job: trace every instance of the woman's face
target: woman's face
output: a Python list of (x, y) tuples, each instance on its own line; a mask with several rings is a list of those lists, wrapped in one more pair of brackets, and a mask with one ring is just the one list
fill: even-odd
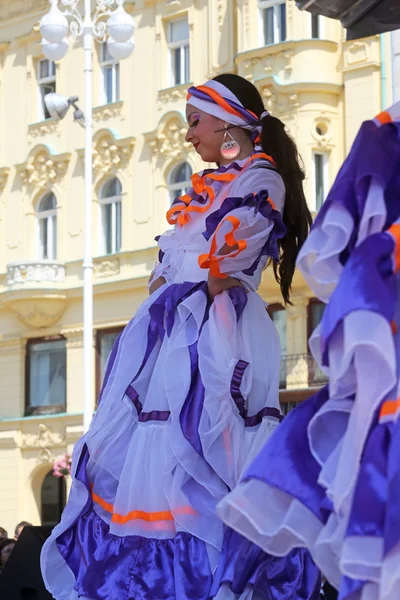
[(221, 162), (221, 157), (220, 148), (224, 138), (224, 122), (221, 120), (200, 110), (189, 104), (186, 107), (186, 117), (189, 127), (186, 136), (186, 141), (192, 143), (195, 149), (201, 157), (204, 162)]
[(1, 562), (3, 566), (5, 565), (15, 545), (14, 543), (11, 543), (7, 545), (1, 550)]

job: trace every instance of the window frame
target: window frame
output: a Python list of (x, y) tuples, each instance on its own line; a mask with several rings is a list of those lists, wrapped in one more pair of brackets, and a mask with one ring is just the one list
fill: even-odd
[[(120, 61), (112, 57), (108, 58), (104, 58), (105, 53), (108, 52), (107, 42), (103, 42), (99, 50), (99, 62), (100, 72), (101, 92), (100, 105), (106, 105), (120, 102), (121, 98), (121, 82)], [(106, 78), (105, 71), (111, 68), (112, 80), (111, 101), (108, 100), (108, 96), (106, 86), (107, 79)]]
[[(310, 27), (310, 35), (311, 39), (323, 39), (324, 35), (324, 20), (322, 16), (320, 15), (310, 13), (310, 21), (309, 19)], [(314, 26), (316, 25), (318, 30), (317, 35), (314, 35)]]
[[(40, 58), (37, 63), (37, 75), (38, 97), (39, 100), (38, 105), (38, 122), (46, 120), (53, 119), (49, 113), (46, 116), (47, 109), (44, 100), (44, 96), (49, 93), (55, 93), (57, 88), (56, 83), (56, 62), (45, 58)], [(50, 66), (53, 65), (52, 69), (54, 72), (46, 77), (41, 77), (40, 70), (41, 72), (41, 64), (46, 61)], [(46, 86), (50, 90), (45, 91)]]
[[(53, 191), (48, 191), (40, 198), (37, 204), (36, 214), (37, 224), (37, 252), (38, 260), (48, 260), (53, 261), (57, 260), (57, 198)], [(53, 196), (55, 203), (55, 207), (51, 209), (40, 211), (40, 206), (45, 198), (50, 195)], [(44, 256), (44, 246), (42, 238), (42, 223), (45, 222), (46, 233), (47, 237), (47, 251), (48, 257)]]
[(104, 335), (116, 333), (119, 335), (125, 329), (126, 325), (117, 326), (101, 328), (96, 329), (95, 350), (95, 385), (96, 401), (95, 405), (98, 406), (99, 397), (102, 385), (101, 360), (101, 337)]
[[(262, 46), (269, 46), (285, 42), (287, 39), (287, 21), (286, 0), (259, 0), (258, 2), (259, 16), (260, 14), (259, 25), (260, 38)], [(267, 39), (265, 22), (266, 16), (264, 12), (272, 8), (273, 10), (273, 41), (268, 42)], [(281, 5), (284, 5), (285, 18), (284, 23), (284, 35), (281, 34), (283, 27), (281, 20)]]
[(173, 182), (172, 181), (174, 174), (178, 169), (184, 165), (187, 165), (190, 169), (191, 173), (190, 177), (193, 175), (193, 169), (191, 164), (187, 160), (183, 160), (172, 167), (169, 172), (167, 179), (168, 200), (167, 201), (167, 209), (169, 209), (177, 196), (175, 194), (173, 198), (173, 192), (183, 190), (184, 194), (192, 187), (192, 183), (191, 178), (184, 180)]
[[(318, 212), (326, 198), (329, 188), (329, 153), (327, 152), (314, 150), (312, 154), (312, 196), (313, 206), (312, 210), (315, 212)], [(321, 205), (319, 206), (317, 186), (317, 165), (316, 156), (322, 156), (322, 184), (323, 188), (322, 199)]]
[[(98, 200), (100, 208), (100, 230), (101, 234), (100, 245), (100, 254), (103, 256), (109, 256), (117, 254), (121, 251), (122, 245), (122, 205), (123, 189), (122, 184), (119, 178), (116, 176), (106, 180), (103, 184), (100, 190)], [(107, 252), (107, 240), (105, 234), (105, 208), (107, 205), (111, 205), (111, 223), (110, 227), (111, 233), (111, 251)], [(119, 195), (104, 197), (102, 195), (107, 184), (115, 179), (118, 180), (121, 190)], [(117, 219), (117, 206), (118, 202), (120, 205), (119, 231), (117, 231), (118, 220)], [(118, 233), (119, 235), (119, 248), (118, 245)]]
[[(167, 37), (168, 59), (168, 74), (169, 86), (173, 87), (186, 84), (190, 82), (191, 69), (190, 68), (190, 38), (188, 16), (184, 16), (176, 19), (172, 20), (167, 23)], [(171, 41), (171, 35), (172, 25), (181, 21), (187, 21), (188, 37), (184, 39), (175, 42)], [(180, 72), (179, 80), (178, 82), (174, 65), (176, 49), (180, 51)]]
[[(45, 475), (42, 481), (40, 488), (40, 517), (42, 526), (49, 527), (53, 527), (58, 524), (61, 518), (62, 513), (65, 507), (67, 501), (67, 497), (66, 482), (64, 477), (58, 478), (53, 475), (53, 471), (49, 470)], [(43, 517), (43, 486), (47, 478), (52, 476), (56, 479), (58, 496), (58, 507), (59, 517), (57, 523), (51, 524), (48, 522), (44, 522)]]
[(309, 300), (307, 307), (307, 339), (309, 340), (316, 326), (312, 326), (312, 314), (313, 306), (320, 305), (324, 305), (325, 307), (324, 303), (317, 298), (314, 297)]
[[(31, 338), (26, 341), (25, 364), (25, 401), (24, 416), (30, 416), (67, 413), (67, 385), (68, 369), (67, 350), (66, 345), (67, 341), (65, 337), (60, 335), (35, 338)], [(55, 404), (44, 406), (32, 406), (29, 401), (30, 399), (30, 378), (31, 372), (29, 347), (35, 344), (46, 343), (61, 340), (65, 340), (65, 404)]]
[(286, 389), (287, 383), (287, 355), (288, 357), (287, 349), (287, 312), (284, 306), (280, 303), (275, 303), (268, 305), (267, 310), (272, 322), (273, 322), (279, 336), (279, 333), (273, 319), (273, 313), (284, 311), (286, 315), (285, 331), (286, 335), (286, 351), (282, 353), (282, 346), (281, 344), (280, 365), (279, 390), (283, 390)]

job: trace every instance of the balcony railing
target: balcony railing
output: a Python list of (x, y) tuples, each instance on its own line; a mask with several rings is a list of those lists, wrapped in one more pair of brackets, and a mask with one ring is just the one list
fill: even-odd
[(328, 377), (319, 367), (312, 354), (294, 354), (292, 355), (285, 355), (281, 357), (280, 378), (280, 390), (286, 390), (303, 389), (311, 387), (323, 387), (328, 381)]
[(11, 263), (7, 265), (7, 278), (9, 288), (21, 287), (21, 288), (44, 285), (59, 284), (65, 281), (65, 265), (57, 261), (51, 260), (37, 260), (35, 261), (24, 261)]

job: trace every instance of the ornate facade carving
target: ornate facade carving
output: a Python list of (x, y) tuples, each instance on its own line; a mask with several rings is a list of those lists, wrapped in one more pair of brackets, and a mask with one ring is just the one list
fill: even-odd
[(11, 263), (7, 264), (7, 272), (8, 284), (9, 286), (25, 284), (26, 283), (42, 283), (46, 282), (59, 283), (63, 282), (65, 278), (65, 266), (61, 263), (54, 261), (23, 261), (25, 262)]
[[(95, 176), (100, 178), (110, 174), (115, 173), (120, 169), (126, 168), (129, 164), (130, 160), (132, 156), (135, 144), (135, 138), (131, 136), (124, 138), (115, 137), (112, 131), (108, 129), (102, 129), (95, 134), (93, 141), (93, 168)], [(84, 152), (79, 150), (78, 155), (84, 159)]]
[(145, 138), (155, 156), (164, 156), (176, 159), (182, 155), (186, 155), (192, 149), (192, 145), (186, 142), (185, 138), (187, 131), (187, 126), (181, 114), (176, 111), (172, 111), (165, 114), (160, 121), (157, 127), (154, 131), (145, 134)]
[(115, 258), (110, 258), (102, 260), (96, 260), (94, 264), (94, 274), (95, 278), (105, 278), (117, 275), (120, 273), (120, 263), (118, 257), (113, 257)]
[(100, 122), (105, 121), (109, 119), (118, 117), (122, 120), (126, 119), (123, 113), (123, 102), (121, 101), (116, 103), (108, 104), (103, 106), (95, 107), (93, 110), (93, 120), (96, 122)]
[(181, 85), (168, 88), (158, 91), (158, 100), (164, 103), (176, 101), (176, 100), (185, 98), (187, 93), (188, 84), (184, 84), (186, 85)]
[(54, 432), (48, 425), (41, 423), (38, 427), (37, 431), (33, 433), (29, 432), (21, 432), (20, 436), (19, 445), (22, 449), (33, 448), (37, 448), (45, 450), (58, 446), (64, 445), (65, 441), (65, 434), (61, 434), (60, 432)]
[(4, 191), (7, 181), (9, 173), (9, 169), (4, 167), (2, 168), (0, 168), (0, 194)]
[(266, 52), (263, 56), (251, 56), (246, 60), (244, 61), (241, 74), (250, 81), (254, 80), (256, 74), (258, 79), (262, 69), (262, 76), (268, 76), (273, 75), (281, 71), (289, 73), (292, 71), (293, 65), (293, 58), (295, 54), (294, 49), (288, 48), (279, 52), (273, 52), (268, 48)]
[(24, 185), (42, 190), (49, 186), (61, 181), (65, 175), (67, 171), (71, 155), (70, 153), (65, 153), (56, 155), (51, 152), (47, 145), (41, 144), (34, 147), (31, 151), (26, 162), (17, 166), (17, 171)]
[(332, 141), (332, 129), (331, 122), (330, 118), (323, 113), (322, 113), (317, 117), (315, 118), (311, 133), (314, 141), (313, 145), (323, 150), (327, 150), (333, 148), (334, 145)]
[(261, 94), (264, 101), (264, 104), (268, 111), (274, 116), (288, 115), (298, 108), (299, 104), (299, 100), (296, 93), (278, 93), (270, 86), (264, 86), (261, 90)]
[(66, 307), (66, 295), (62, 293), (44, 291), (32, 289), (23, 290), (19, 289), (18, 291), (10, 291), (3, 294), (3, 304), (14, 312), (20, 321), (32, 328), (42, 329), (54, 325), (61, 317)]
[[(29, 125), (28, 130), (28, 135), (34, 139), (42, 137), (46, 135), (50, 135), (55, 133), (59, 136), (60, 134), (59, 123), (52, 119), (47, 119), (47, 120), (36, 123)], [(31, 76), (31, 71), (27, 71), (27, 76)]]

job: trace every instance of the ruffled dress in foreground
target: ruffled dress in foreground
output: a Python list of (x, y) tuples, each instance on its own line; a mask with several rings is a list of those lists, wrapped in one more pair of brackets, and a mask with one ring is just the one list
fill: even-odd
[[(159, 238), (160, 259), (152, 278), (165, 277), (166, 283), (151, 295), (141, 306), (116, 343), (109, 358), (99, 406), (88, 432), (74, 447), (72, 490), (61, 520), (44, 546), (41, 561), (45, 585), (57, 600), (80, 598), (95, 600), (277, 600), (315, 600), (319, 597), (320, 575), (307, 550), (296, 550), (281, 558), (271, 557), (224, 525), (216, 514), (216, 504), (237, 484), (242, 473), (280, 421), (281, 416), (278, 401), (280, 349), (278, 335), (256, 290), (268, 257), (277, 258), (277, 239), (286, 233), (281, 216), (285, 193), (282, 181), (265, 155), (253, 154), (248, 160), (193, 176), (191, 192), (175, 201), (168, 218), (179, 223)], [(232, 273), (244, 284), (209, 300), (206, 282), (209, 270), (220, 277)], [(225, 244), (238, 249), (226, 255), (218, 253)]]
[(327, 304), (321, 324), (311, 338), (310, 347), (322, 368), (329, 374), (329, 385), (295, 409), (273, 434), (247, 471), (239, 486), (219, 504), (218, 513), (228, 525), (276, 556), (282, 556), (296, 547), (309, 547), (316, 563), (339, 592), (339, 600), (398, 600), (400, 596), (400, 407), (399, 393), (400, 345), (398, 329), (400, 325), (399, 277), (400, 259), (400, 103), (371, 121), (364, 123), (300, 254), (298, 266), (316, 295)]

